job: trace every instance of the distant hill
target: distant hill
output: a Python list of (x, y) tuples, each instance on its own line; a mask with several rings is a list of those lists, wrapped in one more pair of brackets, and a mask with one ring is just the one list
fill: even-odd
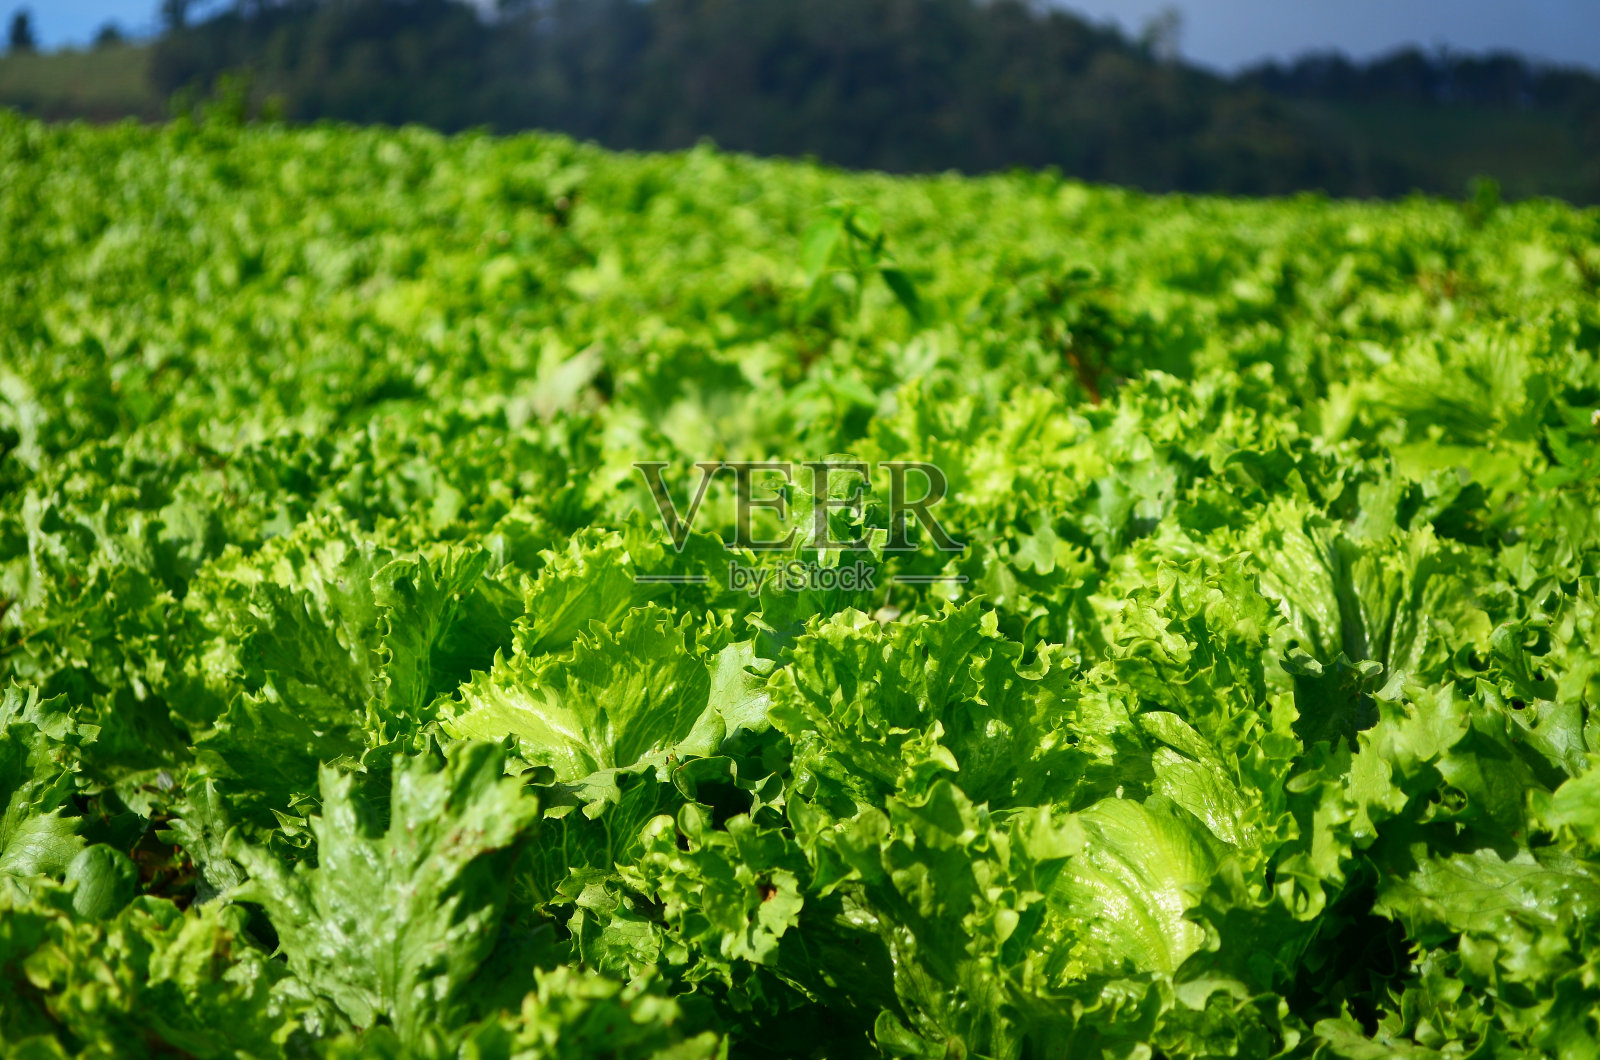
[(43, 118), (54, 120), (80, 118), (101, 122), (130, 116), (153, 120), (166, 115), (165, 97), (154, 91), (149, 69), (153, 48), (134, 44), (120, 44), (91, 50), (10, 54), (0, 58), (0, 103)]
[(1434, 56), (1410, 49), (1365, 65), (1322, 55), (1224, 78), (1166, 57), (1162, 50), (1059, 10), (1012, 0), (502, 0), (494, 23), (460, 0), (242, 0), (234, 8), (136, 49), (0, 58), (0, 102), (49, 117), (160, 116), (169, 98), (203, 95), (230, 71), (248, 71), (255, 101), (269, 99), (292, 121), (419, 122), (447, 130), (551, 128), (620, 148), (673, 150), (709, 137), (724, 147), (763, 154), (810, 155), (835, 164), (900, 171), (990, 171), (1018, 166), (1055, 167), (1072, 176), (1160, 190), (1257, 194), (1318, 190), (1337, 195), (1461, 194), (1472, 176), (1491, 175), (1512, 198), (1543, 194), (1600, 203), (1600, 78), (1581, 71), (1541, 68), (1512, 56)]

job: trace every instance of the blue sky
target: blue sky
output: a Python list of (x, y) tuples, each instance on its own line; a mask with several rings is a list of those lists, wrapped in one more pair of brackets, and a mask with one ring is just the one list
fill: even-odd
[[(1357, 56), (1369, 56), (1405, 44), (1473, 51), (1506, 48), (1541, 58), (1600, 67), (1600, 0), (1063, 0), (1067, 5), (1101, 21), (1116, 21), (1135, 33), (1151, 15), (1170, 5), (1183, 13), (1182, 52), (1190, 59), (1226, 70), (1269, 56), (1291, 56), (1310, 49), (1335, 47)], [(30, 6), (39, 38), (48, 47), (87, 42), (99, 26), (113, 18), (125, 28), (141, 32), (153, 25), (154, 0), (0, 0), (0, 16), (19, 6)]]
[(1336, 48), (1357, 57), (1369, 57), (1405, 44), (1478, 52), (1503, 49), (1558, 62), (1600, 67), (1600, 3), (1595, 0), (1065, 0), (1065, 4), (1101, 21), (1115, 21), (1134, 32), (1164, 7), (1176, 7), (1184, 17), (1180, 51), (1190, 59), (1228, 70), (1268, 57), (1289, 57), (1314, 48)]
[(153, 0), (33, 0), (0, 0), (0, 9), (9, 21), (9, 13), (19, 7), (27, 7), (31, 12), (35, 32), (42, 45), (53, 48), (63, 45), (84, 43), (91, 39), (96, 29), (109, 20), (115, 20), (126, 30), (142, 30), (150, 28), (157, 5)]

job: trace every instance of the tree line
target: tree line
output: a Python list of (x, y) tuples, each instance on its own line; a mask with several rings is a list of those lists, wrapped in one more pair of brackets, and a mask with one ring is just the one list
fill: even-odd
[(1284, 96), (1359, 102), (1406, 102), (1426, 104), (1463, 104), (1521, 109), (1565, 111), (1589, 115), (1600, 115), (1600, 78), (1584, 70), (1535, 64), (1515, 54), (1502, 52), (1479, 55), (1454, 54), (1443, 50), (1430, 54), (1411, 46), (1363, 64), (1337, 53), (1313, 53), (1290, 63), (1265, 63), (1243, 72), (1238, 82)]
[[(254, 89), (291, 119), (424, 124), (447, 130), (552, 128), (618, 148), (675, 150), (707, 137), (726, 148), (768, 154), (807, 155), (840, 165), (900, 171), (990, 171), (1018, 166), (1054, 167), (1071, 176), (1165, 190), (1281, 193), (1313, 188), (1339, 195), (1393, 195), (1415, 190), (1460, 193), (1459, 175), (1330, 118), (1307, 103), (1477, 107), (1558, 117), (1600, 159), (1600, 79), (1584, 71), (1543, 68), (1510, 55), (1475, 57), (1408, 50), (1367, 64), (1324, 54), (1222, 77), (1177, 60), (1169, 30), (1135, 38), (1035, 0), (501, 0), (492, 11), (457, 0), (238, 0), (198, 18), (190, 0), (161, 0), (165, 31), (153, 46), (149, 76), (163, 95), (203, 92), (229, 72), (248, 71)], [(1600, 201), (1600, 167), (1596, 167), (1588, 196)]]

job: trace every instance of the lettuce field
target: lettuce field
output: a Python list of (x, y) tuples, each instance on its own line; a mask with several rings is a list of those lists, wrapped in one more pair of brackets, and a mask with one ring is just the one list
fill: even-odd
[(11, 1057), (819, 1058), (1600, 1057), (1600, 214), (1548, 201), (1266, 201), (1147, 196), (1038, 174), (896, 178), (719, 154), (617, 155), (557, 138), (235, 124), (222, 114), (160, 126), (48, 126), (0, 113), (0, 1037)]

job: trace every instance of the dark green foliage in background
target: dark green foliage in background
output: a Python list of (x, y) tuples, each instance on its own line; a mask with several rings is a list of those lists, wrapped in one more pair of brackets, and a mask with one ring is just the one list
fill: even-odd
[(149, 45), (82, 55), (18, 56), (0, 61), (0, 100), (46, 118), (136, 116), (155, 120), (210, 93), (222, 76), (246, 75), (258, 106), (271, 96), (291, 121), (419, 122), (446, 131), (552, 129), (621, 149), (679, 149), (707, 138), (728, 149), (903, 172), (1053, 167), (1072, 177), (1164, 190), (1253, 194), (1319, 190), (1336, 195), (1460, 194), (1476, 174), (1497, 178), (1512, 199), (1536, 194), (1600, 202), (1600, 78), (1587, 71), (1538, 67), (1511, 56), (1430, 55), (1411, 49), (1365, 64), (1319, 55), (1226, 78), (1179, 61), (1157, 32), (1137, 41), (1054, 6), (1001, 0), (506, 0), (490, 18), (460, 0), (244, 0), (224, 5), (163, 4), (161, 37)]

